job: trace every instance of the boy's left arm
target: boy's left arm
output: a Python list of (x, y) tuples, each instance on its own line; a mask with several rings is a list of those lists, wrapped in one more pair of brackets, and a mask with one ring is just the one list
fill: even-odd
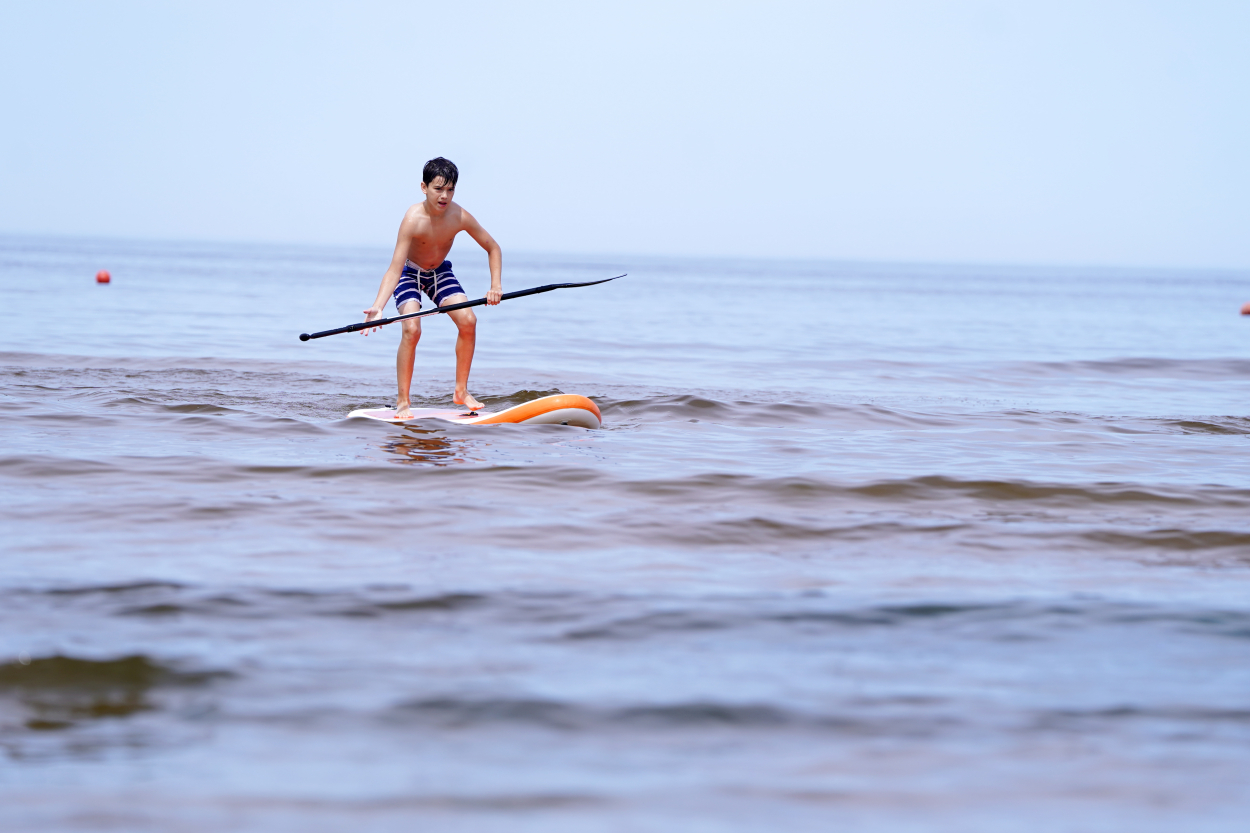
[(502, 256), (500, 247), (494, 239), (476, 220), (470, 213), (464, 210), (464, 229), (488, 254), (489, 266), (491, 277), (491, 285), (486, 297), (488, 306), (500, 303), (502, 292), (501, 274), (502, 268)]

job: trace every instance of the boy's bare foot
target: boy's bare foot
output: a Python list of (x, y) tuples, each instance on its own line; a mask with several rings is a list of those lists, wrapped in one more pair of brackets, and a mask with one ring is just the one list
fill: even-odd
[(410, 404), (405, 403), (397, 406), (395, 410), (395, 419), (409, 419), (413, 416), (410, 408)]
[(453, 402), (458, 405), (462, 405), (472, 411), (476, 411), (484, 408), (484, 405), (471, 395), (467, 393), (453, 397)]

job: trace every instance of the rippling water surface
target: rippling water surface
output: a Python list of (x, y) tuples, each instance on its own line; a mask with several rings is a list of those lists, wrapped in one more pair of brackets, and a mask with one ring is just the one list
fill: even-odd
[[(406, 428), (344, 418), (351, 409), (392, 403), (395, 331), (299, 343), (297, 333), (348, 324), (371, 299), (388, 252), (0, 238), (0, 750), (0, 820), (6, 830), (521, 830), (1090, 830), (1242, 830), (1250, 804), (1250, 328), (1235, 312), (1250, 295), (1250, 276), (1214, 273), (516, 256), (506, 262), (505, 289), (631, 273), (611, 285), (539, 295), (483, 310), (472, 391), (493, 406), (560, 391), (587, 394), (602, 406), (606, 428), (415, 425)], [(454, 327), (430, 320), (418, 353), (414, 406), (449, 404)], [(487, 284), (483, 259), (463, 249), (452, 257), (475, 297)], [(113, 271), (111, 286), (91, 282), (97, 268)]]

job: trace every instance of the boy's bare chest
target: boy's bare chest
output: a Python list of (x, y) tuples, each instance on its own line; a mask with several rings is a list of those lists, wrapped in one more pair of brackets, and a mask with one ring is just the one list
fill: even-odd
[(427, 220), (414, 225), (410, 239), (409, 250), (409, 258), (423, 267), (432, 268), (442, 261), (449, 250), (459, 229), (454, 223), (437, 223)]

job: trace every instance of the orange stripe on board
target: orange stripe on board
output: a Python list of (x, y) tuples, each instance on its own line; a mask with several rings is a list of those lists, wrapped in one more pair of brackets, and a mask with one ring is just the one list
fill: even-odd
[(562, 394), (542, 398), (513, 407), (499, 413), (488, 416), (479, 421), (475, 420), (472, 424), (520, 423), (532, 418), (554, 410), (566, 408), (578, 408), (592, 412), (601, 423), (602, 420), (601, 412), (596, 404), (587, 397), (573, 394)]

